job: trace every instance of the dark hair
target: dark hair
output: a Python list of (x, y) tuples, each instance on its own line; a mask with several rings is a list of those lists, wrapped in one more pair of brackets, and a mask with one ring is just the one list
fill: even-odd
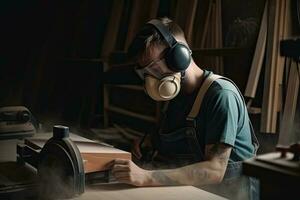
[[(150, 51), (153, 46), (158, 45), (167, 45), (166, 41), (165, 41), (161, 35), (152, 25), (147, 24), (142, 27), (133, 40), (130, 45), (128, 51), (128, 56), (130, 60), (132, 60), (136, 59), (141, 56), (146, 54)], [(171, 34), (175, 37), (180, 37), (184, 38), (184, 33), (180, 26), (167, 17), (157, 19), (159, 20), (167, 27)]]

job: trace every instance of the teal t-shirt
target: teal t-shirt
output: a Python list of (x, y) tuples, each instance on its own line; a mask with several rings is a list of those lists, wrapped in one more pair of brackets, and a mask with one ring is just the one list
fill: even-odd
[[(222, 79), (217, 79), (210, 87), (204, 97), (200, 110), (196, 119), (197, 121), (197, 133), (198, 131), (200, 145), (204, 147), (207, 144), (224, 143), (232, 146), (232, 151), (230, 157), (230, 161), (241, 161), (253, 157), (255, 153), (254, 147), (252, 143), (250, 121), (245, 103), (244, 102), (236, 87), (229, 81)], [(170, 101), (166, 114), (166, 121), (162, 128), (163, 132), (171, 132), (184, 126), (186, 121), (186, 117), (190, 111), (199, 90), (197, 90), (193, 93), (189, 95), (181, 93), (174, 99)], [(205, 76), (212, 72), (205, 71)]]

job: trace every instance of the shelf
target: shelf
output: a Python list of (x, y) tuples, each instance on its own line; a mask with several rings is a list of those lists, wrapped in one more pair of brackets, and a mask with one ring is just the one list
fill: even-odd
[(66, 58), (62, 59), (65, 61), (76, 62), (95, 62), (97, 63), (104, 62), (104, 59), (98, 58)]
[(193, 56), (234, 56), (242, 54), (249, 52), (252, 48), (248, 47), (237, 47), (239, 48), (233, 47), (226, 47), (224, 48), (204, 48), (194, 49), (192, 50)]
[(111, 84), (107, 85), (110, 87), (114, 87), (128, 89), (142, 91), (144, 91), (144, 87), (143, 86), (135, 85), (118, 85)]
[(134, 112), (121, 108), (115, 106), (111, 106), (111, 104), (109, 107), (105, 107), (105, 111), (106, 110), (114, 112), (125, 115), (136, 118), (150, 122), (152, 122), (156, 123), (157, 121), (155, 117), (153, 117), (149, 116)]

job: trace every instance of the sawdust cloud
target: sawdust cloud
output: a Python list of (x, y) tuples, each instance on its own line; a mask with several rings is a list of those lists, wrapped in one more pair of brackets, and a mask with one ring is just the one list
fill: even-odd
[(43, 166), (39, 168), (39, 176), (38, 183), (39, 185), (37, 195), (38, 195), (38, 199), (43, 200), (65, 199), (74, 198), (72, 197), (77, 196), (76, 190), (75, 192), (74, 190), (75, 186), (74, 185), (74, 178), (69, 175), (65, 175), (67, 174), (66, 169), (50, 166)]

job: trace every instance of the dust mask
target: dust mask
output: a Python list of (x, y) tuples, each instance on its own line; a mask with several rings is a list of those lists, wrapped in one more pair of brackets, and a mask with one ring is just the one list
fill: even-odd
[(176, 74), (166, 76), (160, 79), (158, 79), (152, 76), (146, 76), (145, 79), (145, 89), (148, 95), (153, 99), (157, 101), (167, 101), (172, 99), (177, 96), (180, 90), (181, 75), (180, 73), (176, 73)]

